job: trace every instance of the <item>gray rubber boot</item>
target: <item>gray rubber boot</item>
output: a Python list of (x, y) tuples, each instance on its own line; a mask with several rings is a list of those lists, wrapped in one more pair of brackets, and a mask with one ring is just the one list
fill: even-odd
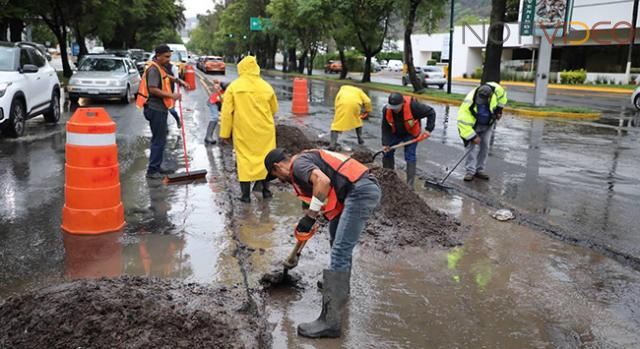
[(209, 121), (206, 132), (205, 141), (206, 144), (216, 144), (217, 142), (215, 139), (215, 130), (217, 126), (217, 122), (213, 121)]
[[(323, 286), (323, 282), (322, 280), (318, 280), (317, 283), (317, 287), (320, 292), (322, 292)], [(348, 292), (347, 292), (350, 296), (350, 280), (349, 283), (347, 284), (348, 288)], [(349, 281), (351, 276), (351, 270), (350, 268), (348, 272), (349, 276)]]
[(340, 133), (340, 132), (335, 131), (331, 131), (330, 136), (330, 144), (327, 150), (334, 151), (337, 149), (337, 144)]
[(250, 198), (251, 190), (251, 182), (240, 182), (241, 191), (242, 195), (240, 199), (240, 201), (246, 203), (250, 203), (251, 201), (251, 196)]
[(416, 173), (416, 168), (417, 164), (415, 163), (406, 163), (406, 171), (407, 183), (409, 187), (413, 192), (414, 189), (414, 185)]
[(383, 165), (383, 168), (391, 169), (395, 169), (395, 158), (393, 157), (383, 157), (382, 161)]
[(341, 322), (343, 313), (348, 299), (349, 285), (349, 272), (339, 272), (328, 270), (323, 270), (323, 276), (324, 280), (322, 293), (323, 295), (322, 310), (318, 319), (312, 322), (300, 324), (297, 329), (299, 335), (304, 337), (315, 338), (329, 337), (330, 338), (336, 338), (341, 336)]
[(362, 127), (359, 127), (355, 129), (358, 141), (359, 146), (360, 145), (364, 144), (364, 141), (362, 137)]

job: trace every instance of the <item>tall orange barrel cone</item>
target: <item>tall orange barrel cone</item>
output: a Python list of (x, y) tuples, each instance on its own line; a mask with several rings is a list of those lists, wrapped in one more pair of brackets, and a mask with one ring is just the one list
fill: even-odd
[(185, 81), (188, 85), (187, 89), (190, 90), (195, 90), (196, 88), (196, 78), (195, 71), (192, 65), (187, 65), (185, 69), (186, 69), (184, 74), (185, 78)]
[(68, 233), (77, 234), (98, 234), (117, 231), (125, 226), (124, 217), (124, 209), (121, 201), (118, 158), (116, 140), (116, 125), (103, 108), (78, 108), (67, 124), (66, 156), (65, 173), (65, 203), (62, 214), (62, 229)]
[(308, 96), (307, 80), (302, 78), (294, 78), (293, 88), (292, 111), (295, 114), (308, 114), (309, 111)]

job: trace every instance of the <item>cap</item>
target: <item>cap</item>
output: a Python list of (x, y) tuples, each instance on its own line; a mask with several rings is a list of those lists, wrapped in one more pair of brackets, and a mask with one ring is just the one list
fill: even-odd
[(489, 104), (489, 100), (493, 93), (493, 89), (488, 85), (483, 85), (477, 88), (479, 89), (476, 91), (475, 102), (477, 104), (486, 105), (484, 104)]
[(165, 44), (161, 44), (155, 48), (155, 54), (158, 55), (163, 54), (169, 52), (173, 52), (169, 46)]
[(388, 98), (388, 103), (386, 107), (391, 110), (394, 111), (398, 111), (403, 108), (402, 107), (404, 103), (404, 99), (402, 95), (399, 93), (391, 93)]
[(264, 164), (266, 169), (268, 173), (266, 179), (267, 181), (271, 181), (277, 177), (272, 175), (272, 171), (275, 163), (281, 162), (287, 158), (282, 148), (277, 148), (270, 151), (266, 156), (264, 160)]

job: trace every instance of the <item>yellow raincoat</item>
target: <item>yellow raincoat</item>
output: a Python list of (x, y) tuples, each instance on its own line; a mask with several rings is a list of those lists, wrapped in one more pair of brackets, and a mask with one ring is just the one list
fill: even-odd
[(372, 110), (370, 98), (360, 88), (348, 85), (344, 85), (340, 89), (335, 99), (335, 114), (333, 122), (331, 126), (331, 131), (348, 131), (362, 126), (363, 124), (360, 116), (362, 112), (361, 108), (363, 107), (368, 114)]
[(276, 147), (276, 140), (274, 116), (278, 109), (277, 99), (273, 88), (260, 77), (260, 69), (254, 56), (246, 56), (238, 65), (239, 78), (233, 81), (226, 90), (221, 112), (220, 127), (220, 138), (226, 138), (233, 137), (233, 144), (236, 151), (238, 181), (245, 182), (264, 180), (267, 174), (264, 164), (264, 159), (268, 152)]

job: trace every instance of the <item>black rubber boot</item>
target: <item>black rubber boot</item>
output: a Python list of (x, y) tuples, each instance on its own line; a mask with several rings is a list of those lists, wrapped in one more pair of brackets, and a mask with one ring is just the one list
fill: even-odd
[(241, 191), (242, 195), (240, 199), (240, 201), (246, 203), (250, 203), (251, 201), (250, 195), (251, 191), (251, 182), (240, 182)]
[(321, 338), (325, 337), (332, 338), (336, 338), (341, 336), (341, 322), (343, 313), (348, 299), (349, 285), (349, 272), (339, 272), (328, 270), (324, 270), (323, 274), (324, 282), (324, 288), (322, 292), (323, 297), (322, 304), (322, 310), (318, 318), (312, 322), (300, 324), (297, 329), (299, 335), (304, 337), (315, 338)]
[(217, 126), (217, 122), (211, 121), (209, 121), (206, 132), (205, 140), (205, 144), (216, 144), (217, 142), (215, 139), (215, 130)]
[(360, 145), (364, 144), (364, 141), (362, 137), (362, 127), (359, 127), (355, 129), (358, 141), (359, 146)]
[(412, 192), (414, 189), (414, 185), (416, 173), (416, 168), (417, 164), (415, 163), (408, 163), (410, 162), (406, 163), (406, 170), (407, 184)]
[(262, 191), (263, 199), (269, 199), (273, 197), (273, 195), (271, 191), (269, 189), (269, 182), (265, 180), (263, 180), (262, 183)]
[(391, 169), (395, 169), (395, 158), (393, 157), (383, 157), (382, 161), (383, 163), (383, 168)]
[(330, 144), (328, 148), (328, 150), (332, 151), (336, 151), (337, 149), (337, 144), (340, 132), (335, 131), (331, 131), (330, 136)]

